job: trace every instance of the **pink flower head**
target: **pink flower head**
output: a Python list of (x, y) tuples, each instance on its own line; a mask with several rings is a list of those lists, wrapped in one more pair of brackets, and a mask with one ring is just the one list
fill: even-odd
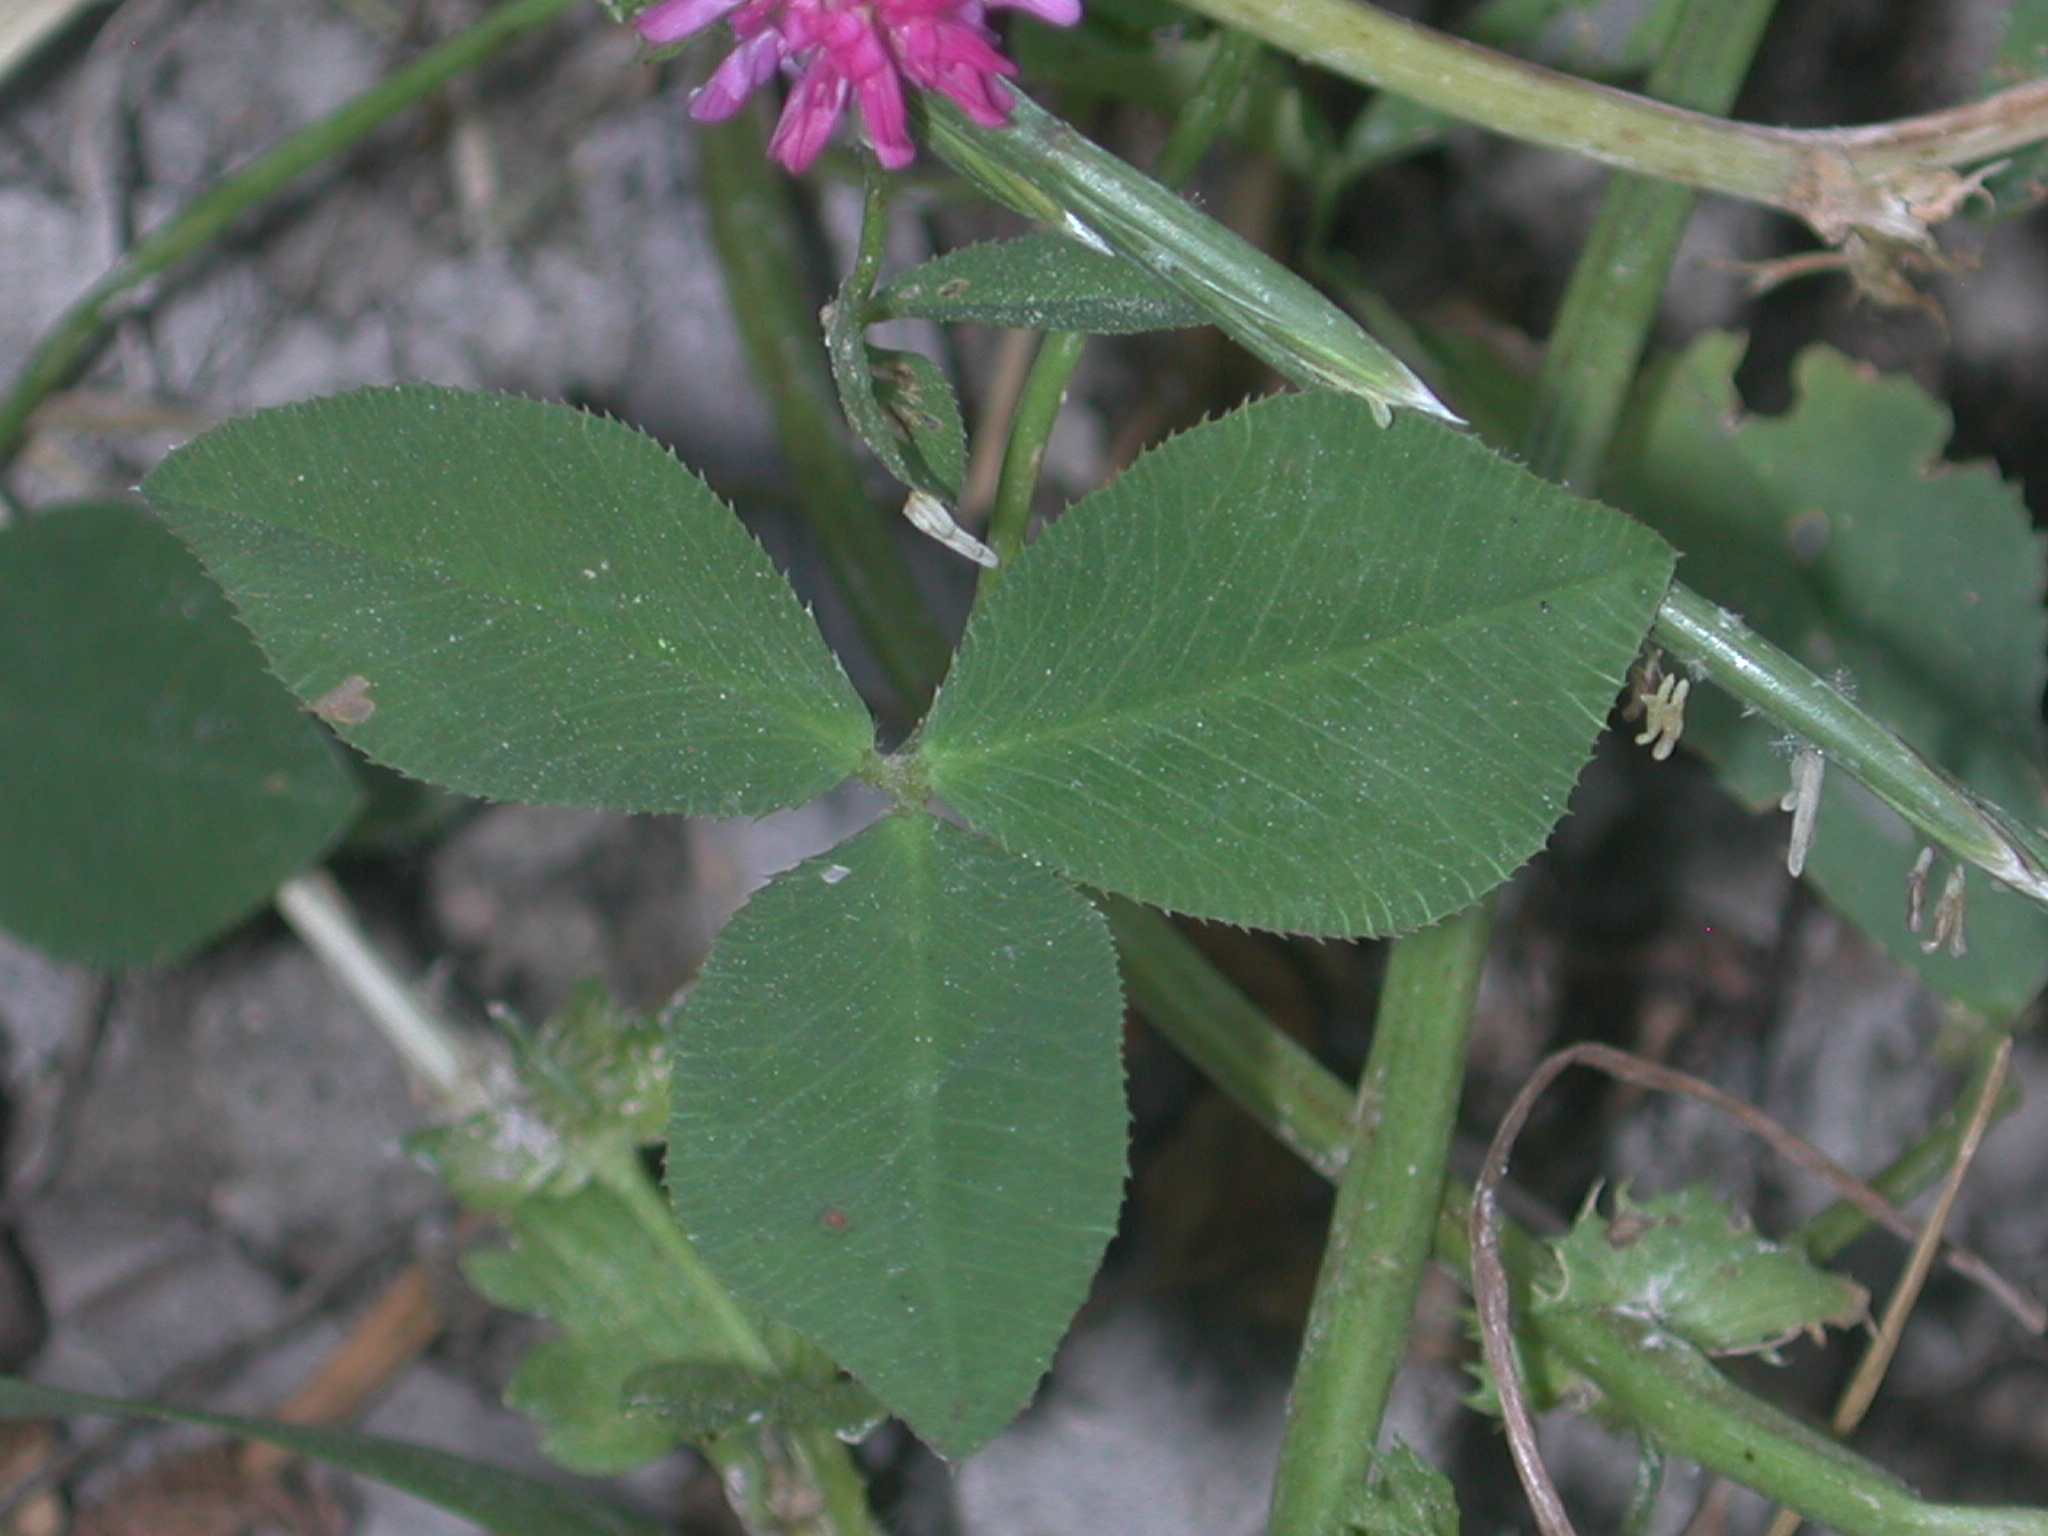
[(984, 127), (1005, 123), (1012, 100), (1004, 80), (1016, 67), (999, 52), (983, 16), (989, 4), (1023, 9), (1054, 25), (1071, 25), (1080, 18), (1080, 0), (659, 0), (633, 21), (642, 36), (655, 45), (678, 41), (727, 18), (737, 42), (690, 105), (700, 121), (720, 121), (736, 112), (749, 95), (781, 69), (796, 79), (770, 143), (770, 153), (793, 173), (806, 170), (830, 137), (850, 100), (857, 100), (868, 137), (883, 165), (893, 169), (909, 164), (916, 152), (907, 131), (902, 81), (945, 94)]

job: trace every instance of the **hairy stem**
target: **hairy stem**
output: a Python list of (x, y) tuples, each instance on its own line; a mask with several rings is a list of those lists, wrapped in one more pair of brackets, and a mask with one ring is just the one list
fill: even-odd
[(1681, 663), (1817, 747), (1831, 763), (1854, 776), (1928, 838), (2033, 900), (2048, 906), (2048, 844), (1963, 787), (1788, 654), (1747, 628), (1736, 616), (1674, 582), (1658, 612), (1649, 636)]
[(1051, 332), (1042, 338), (1018, 396), (1005, 451), (986, 538), (999, 565), (982, 573), (977, 590), (977, 601), (989, 592), (1023, 548), (1033, 502), (1053, 426), (1066, 398), (1066, 389), (1089, 338), (1080, 332)]
[(479, 1108), (483, 1093), (475, 1054), (368, 939), (344, 893), (324, 870), (314, 869), (288, 879), (273, 898), (278, 911), (332, 977), (361, 1008), (442, 1111), (456, 1116)]
[[(1597, 493), (1604, 463), (1695, 198), (1689, 188), (1624, 172), (1612, 179), (1571, 277), (1545, 350), (1522, 449), (1532, 471), (1590, 494)], [(1645, 85), (1650, 96), (1686, 107), (1723, 113), (1734, 101), (1776, 0), (1692, 0)]]
[(1095, 900), (1109, 922), (1118, 949), (1124, 982), (1133, 1005), (1212, 1081), (1282, 1143), (1324, 1177), (1335, 1183), (1347, 1163), (1352, 1141), (1376, 1123), (1378, 1106), (1359, 1100), (1288, 1035), (1279, 1030), (1203, 957), (1193, 944), (1158, 911), (1115, 895), (1098, 894)]

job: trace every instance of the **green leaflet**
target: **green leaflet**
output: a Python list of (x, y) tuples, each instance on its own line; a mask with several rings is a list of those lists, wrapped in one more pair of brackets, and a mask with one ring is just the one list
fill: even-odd
[(951, 387), (935, 363), (921, 354), (868, 346), (866, 353), (874, 385), (874, 398), (887, 423), (898, 429), (893, 436), (901, 453), (915, 456), (919, 478), (905, 481), (916, 488), (928, 488), (947, 504), (958, 500), (965, 473), (967, 450), (966, 430)]
[(733, 1289), (820, 1345), (945, 1455), (960, 1457), (988, 1440), (1026, 1403), (1084, 1292), (1114, 1224), (1123, 1179), (1125, 1123), (1121, 1089), (1121, 996), (1105, 924), (1077, 891), (955, 827), (919, 813), (895, 814), (761, 890), (724, 931), (674, 1027), (669, 1183), (685, 1232)]
[(635, 810), (751, 815), (802, 801), (853, 773), (871, 749), (869, 717), (783, 579), (721, 501), (656, 443), (608, 419), (523, 399), (418, 387), (370, 389), (257, 413), (211, 431), (168, 458), (145, 482), (146, 493), (228, 589), (282, 677), (371, 758), (461, 791), (492, 797)]
[(109, 967), (171, 961), (260, 908), (277, 885), (323, 852), (345, 828), (359, 798), (353, 776), (320, 730), (264, 670), (262, 658), (196, 560), (145, 512), (117, 505), (80, 505), (32, 516), (0, 533), (0, 925), (58, 956)]
[(917, 266), (887, 283), (876, 296), (877, 318), (902, 316), (1054, 331), (1124, 334), (1206, 325), (1207, 316), (1168, 285), (1124, 257), (1102, 254), (1056, 232), (1040, 231), (1019, 238), (968, 246)]
[(430, 1447), (325, 1429), (248, 1419), (193, 1409), (101, 1397), (0, 1377), (0, 1417), (47, 1417), (81, 1415), (136, 1416), (204, 1426), (267, 1443), (368, 1476), (477, 1523), (500, 1536), (660, 1536), (661, 1527), (641, 1517), (563, 1489)]
[(1380, 432), (1367, 403), (1315, 392), (1257, 404), (1178, 438), (1072, 509), (1031, 546), (975, 618), (927, 724), (920, 752), (932, 790), (1004, 845), (1091, 884), (1191, 914), (1260, 927), (1326, 934), (1381, 934), (1419, 927), (1467, 905), (1537, 851), (1557, 817), (1669, 578), (1671, 555), (1659, 539), (1616, 514), (1541, 482), (1446, 426), (1409, 417)]
[(1635, 1202), (1623, 1188), (1615, 1192), (1612, 1215), (1600, 1215), (1591, 1196), (1568, 1234), (1550, 1244), (1558, 1265), (1554, 1278), (1537, 1282), (1532, 1303), (1538, 1313), (1557, 1308), (1602, 1308), (1649, 1321), (1710, 1354), (1767, 1353), (1800, 1334), (1853, 1326), (1867, 1316), (1868, 1295), (1859, 1284), (1815, 1266), (1802, 1248), (1784, 1246), (1762, 1238), (1707, 1187), (1695, 1186)]
[[(2015, 490), (1986, 466), (1951, 466), (1938, 458), (1951, 430), (1947, 412), (1905, 378), (1877, 378), (1839, 354), (1818, 346), (1801, 355), (1796, 407), (1782, 418), (1741, 419), (1731, 379), (1743, 342), (1726, 334), (1704, 337), (1660, 376), (1617, 458), (1610, 491), (1685, 551), (1684, 579), (1825, 677), (1840, 678), (1859, 704), (1964, 783), (2028, 823), (2048, 821), (2038, 709), (2044, 681), (2043, 550)], [(2003, 1018), (2023, 1007), (2048, 979), (2048, 913), (1980, 876), (1968, 885), (1965, 956), (1926, 952), (1904, 923), (1907, 876), (1921, 843), (1904, 821), (1841, 772), (1827, 775), (1807, 872), (1831, 901), (1940, 993)], [(1787, 754), (1774, 729), (1711, 689), (1693, 694), (1686, 737), (1752, 807), (1772, 808), (1788, 786)], [(1937, 864), (1926, 897), (1931, 910), (1944, 876)]]
[(569, 1195), (535, 1195), (520, 1202), (505, 1217), (511, 1236), (507, 1246), (476, 1251), (465, 1260), (465, 1272), (482, 1295), (504, 1307), (550, 1319), (561, 1332), (531, 1349), (516, 1369), (506, 1391), (507, 1404), (548, 1428), (544, 1448), (553, 1459), (576, 1471), (605, 1474), (634, 1468), (670, 1450), (680, 1436), (663, 1420), (628, 1410), (624, 1396), (626, 1382), (654, 1360), (707, 1360), (737, 1364), (740, 1358), (691, 1285), (615, 1190), (594, 1182)]

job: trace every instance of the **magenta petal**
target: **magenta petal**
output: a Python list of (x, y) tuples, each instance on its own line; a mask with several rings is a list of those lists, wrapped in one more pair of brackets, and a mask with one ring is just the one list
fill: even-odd
[(769, 144), (769, 153), (794, 174), (807, 169), (830, 138), (849, 97), (849, 83), (822, 61), (814, 62), (792, 90)]
[(646, 41), (659, 45), (681, 40), (706, 27), (736, 7), (742, 0), (662, 0), (633, 18), (634, 27)]
[(784, 50), (780, 34), (768, 30), (745, 41), (733, 49), (692, 100), (689, 108), (691, 115), (699, 121), (718, 122), (735, 115), (753, 90), (773, 76), (782, 59)]
[(1012, 101), (1010, 93), (1000, 80), (980, 75), (963, 75), (941, 83), (939, 89), (958, 104), (971, 120), (984, 127), (1000, 127), (1008, 123)]
[(1080, 0), (984, 0), (987, 4), (1024, 10), (1050, 24), (1065, 27), (1078, 23), (1082, 13)]
[(915, 145), (907, 133), (905, 107), (899, 80), (893, 68), (882, 68), (859, 82), (859, 90), (863, 124), (878, 159), (885, 168), (898, 169), (912, 162), (916, 155)]

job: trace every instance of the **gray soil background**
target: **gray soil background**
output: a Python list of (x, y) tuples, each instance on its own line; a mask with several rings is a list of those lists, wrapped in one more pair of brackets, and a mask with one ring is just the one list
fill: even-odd
[[(843, 626), (785, 503), (770, 423), (734, 335), (697, 194), (684, 79), (589, 7), (523, 43), (276, 200), (138, 304), (80, 383), (49, 403), (6, 488), (22, 508), (125, 493), (168, 446), (233, 413), (364, 384), (413, 379), (569, 400), (613, 413), (663, 439), (734, 498), (834, 631)], [(262, 1411), (289, 1396), (406, 1258), (425, 1257), (453, 1322), (361, 1423), (548, 1476), (533, 1428), (498, 1404), (506, 1376), (541, 1324), (495, 1312), (460, 1288), (451, 1207), (400, 1146), (422, 1113), (397, 1061), (306, 951), (267, 916), (175, 969), (99, 979), (0, 936), (0, 1019), (11, 1108), (0, 1363), (56, 1385)], [(1741, 813), (1684, 757), (1659, 767), (1609, 742), (1548, 854), (1509, 888), (1484, 989), (1466, 1123), (1469, 1155), (1538, 1057), (1571, 1037), (1653, 1047), (1777, 1115), (1852, 1168), (1878, 1168), (1955, 1092), (1941, 1005), (1784, 874), (1782, 820)], [(1138, 1163), (1127, 1233), (1040, 1402), (1004, 1439), (951, 1473), (888, 1430), (863, 1449), (888, 1518), (907, 1536), (1249, 1536), (1260, 1528), (1293, 1340), (1324, 1208), (1320, 1191), (1141, 1032), (1131, 1048)], [(90, 8), (0, 84), (0, 378), (123, 248), (228, 171), (482, 13), (473, 0), (126, 0)], [(378, 942), (462, 1020), (500, 1002), (538, 1019), (590, 973), (645, 1009), (683, 985), (747, 889), (852, 830), (873, 808), (850, 792), (760, 823), (712, 823), (506, 806), (479, 807), (430, 844), (341, 868)], [(1830, 278), (1750, 302), (1728, 264), (1792, 250), (1792, 232), (1758, 211), (1709, 202), (1697, 216), (1663, 320), (1667, 343), (1719, 324), (1756, 331), (1744, 385), (1754, 408), (1782, 408), (1791, 355), (1815, 338), (1918, 378), (1958, 410), (1957, 455), (1993, 455), (2039, 499), (2048, 492), (2048, 225), (2038, 216), (1963, 232), (1981, 263), (1937, 286), (1946, 321), (1869, 311)], [(1370, 278), (1403, 307), (1455, 309), (1540, 335), (1602, 181), (1582, 164), (1463, 132), (1443, 151), (1369, 179), (1346, 226)], [(1977, 1293), (1940, 1280), (1914, 1324), (1861, 1445), (1931, 1494), (1986, 1502), (2048, 1501), (2048, 1354)], [(1798, 125), (1873, 120), (1960, 100), (1984, 67), (2001, 7), (1989, 0), (1786, 0), (1740, 115)], [(1705, 1111), (1583, 1088), (1535, 1131), (1536, 1193), (1560, 1205), (1599, 1175), (1654, 1188), (1710, 1177), (1775, 1231), (1820, 1203)], [(1525, 1521), (1497, 1433), (1462, 1408), (1460, 1297), (1432, 1283), (1397, 1397), (1395, 1429), (1457, 1478), (1474, 1533)], [(2021, 1286), (2048, 1293), (2048, 1053), (2027, 1033), (2016, 1062), (2028, 1102), (1991, 1135), (1953, 1230)], [(1144, 341), (1096, 349), (1055, 440), (1051, 504), (1096, 484), (1120, 458), (1123, 425), (1169, 399), (1190, 416), (1229, 370)], [(1216, 957), (1348, 1070), (1359, 1060), (1379, 960), (1371, 948), (1213, 935)], [(88, 1427), (72, 1492), (105, 1531), (174, 1531), (170, 1516), (120, 1504), (125, 1478), (189, 1436), (110, 1437)], [(1554, 1418), (1545, 1448), (1592, 1530), (1613, 1522), (1631, 1477), (1630, 1448), (1587, 1421)], [(433, 1536), (471, 1527), (389, 1490), (330, 1479), (296, 1528)], [(700, 1466), (681, 1452), (611, 1490), (694, 1531), (725, 1528)], [(891, 259), (910, 262), (972, 221), (924, 193), (909, 198)], [(988, 389), (994, 338), (927, 335), (976, 411)], [(839, 267), (855, 197), (828, 185), (814, 198), (820, 273)], [(1845, 1368), (1842, 1354), (1801, 1356), (1794, 1389), (1817, 1412)], [(208, 1508), (176, 1532), (292, 1528), (280, 1513)], [(1682, 1529), (1703, 1481), (1676, 1467), (1652, 1529)], [(919, 551), (943, 608), (961, 595), (943, 557)], [(1895, 1251), (1869, 1243), (1850, 1262), (1882, 1286)], [(1741, 1498), (1729, 1528), (1754, 1530), (1767, 1512)], [(1226, 165), (1213, 206), (1242, 206)]]

